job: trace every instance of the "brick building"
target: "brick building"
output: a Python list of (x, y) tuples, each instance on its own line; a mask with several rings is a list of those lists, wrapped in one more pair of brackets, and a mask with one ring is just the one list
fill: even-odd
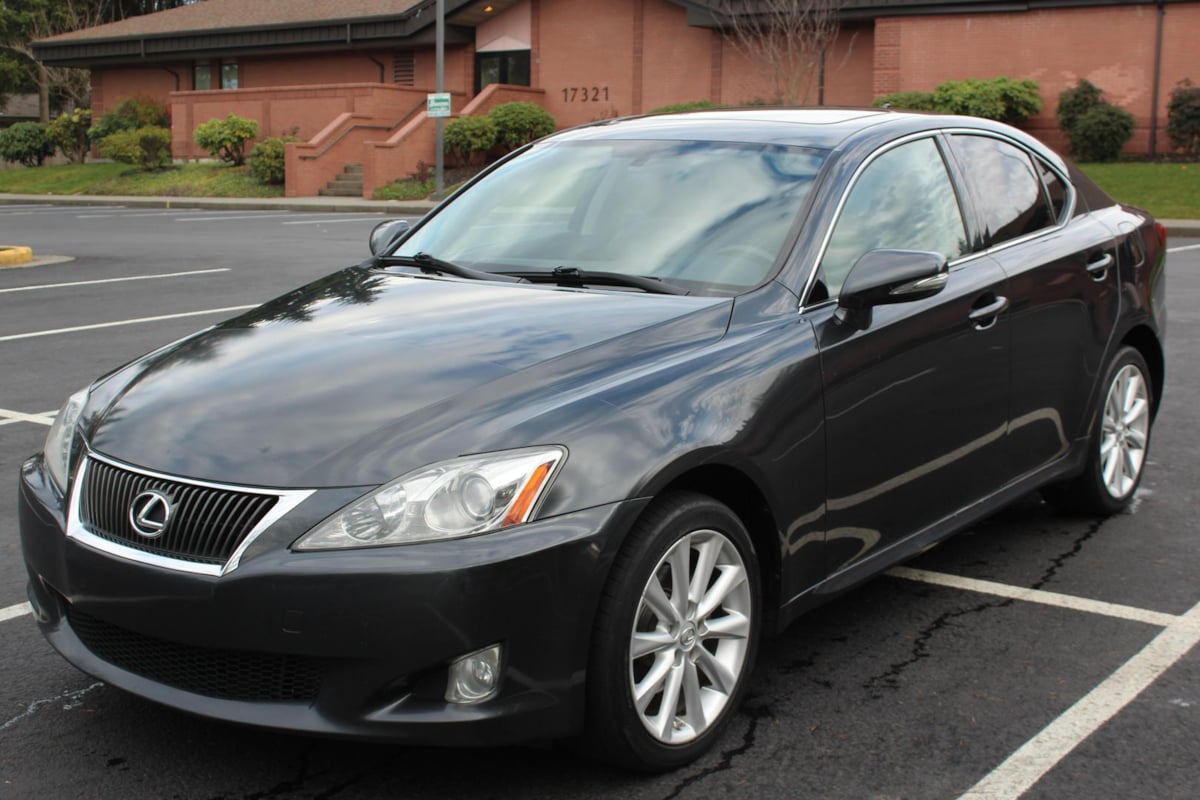
[[(313, 195), (350, 163), (362, 163), (365, 195), (433, 158), (433, 126), (423, 113), (425, 94), (434, 88), (434, 1), (428, 0), (209, 0), (35, 42), (36, 55), (48, 64), (91, 68), (94, 114), (101, 115), (132, 94), (151, 95), (171, 106), (176, 157), (203, 156), (191, 138), (198, 123), (230, 113), (255, 118), (265, 136), (294, 132), (305, 141), (288, 147), (288, 196)], [(1110, 100), (1134, 113), (1137, 126), (1130, 152), (1165, 148), (1165, 106), (1170, 89), (1182, 78), (1200, 79), (1194, 45), (1200, 26), (1200, 0), (1024, 0), (842, 0), (840, 32), (807, 101), (834, 105), (865, 105), (880, 94), (901, 90), (927, 90), (948, 79), (1004, 75), (1039, 81), (1046, 109), (1028, 124), (1032, 133), (1061, 146), (1053, 115), (1056, 94), (1085, 77), (1102, 88)], [(721, 0), (447, 0), (446, 81), (457, 113), (484, 113), (494, 104), (519, 98), (540, 104), (565, 126), (701, 99), (737, 104), (771, 99), (770, 84), (721, 30)]]

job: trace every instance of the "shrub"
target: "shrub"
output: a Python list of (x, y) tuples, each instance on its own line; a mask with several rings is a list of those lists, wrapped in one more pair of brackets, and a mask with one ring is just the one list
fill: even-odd
[(1000, 121), (1013, 125), (1020, 125), (1028, 118), (1037, 114), (1043, 109), (1043, 103), (1037, 82), (1029, 79), (1013, 80), (1003, 77), (992, 79), (999, 88), (1004, 105), (1004, 113)]
[(73, 163), (84, 163), (91, 147), (88, 131), (91, 125), (91, 110), (86, 108), (77, 108), (70, 112), (64, 113), (48, 124), (47, 134), (51, 142)]
[(1200, 155), (1200, 87), (1195, 86), (1186, 78), (1172, 90), (1168, 104), (1168, 120), (1166, 131), (1174, 147), (1193, 157)]
[(236, 166), (244, 165), (246, 157), (245, 150), (247, 142), (258, 136), (258, 125), (256, 121), (230, 114), (224, 120), (212, 119), (197, 126), (194, 133), (196, 143), (214, 157)]
[(0, 159), (10, 162), (16, 162), (28, 167), (41, 166), (46, 158), (54, 155), (54, 146), (48, 137), (46, 123), (32, 122), (20, 122), (0, 132)]
[(170, 119), (167, 107), (159, 101), (144, 95), (138, 95), (126, 99), (117, 105), (112, 112), (104, 115), (92, 125), (87, 135), (94, 144), (119, 131), (130, 130), (146, 127), (170, 128)]
[(291, 136), (267, 138), (255, 145), (249, 156), (248, 161), (250, 172), (261, 182), (268, 185), (278, 185), (285, 183), (285, 161), (286, 143), (300, 141), (299, 137)]
[(925, 111), (981, 117), (1018, 125), (1041, 110), (1042, 104), (1038, 84), (1031, 80), (1013, 80), (1003, 76), (989, 79), (968, 79), (957, 81), (947, 81), (939, 85), (933, 92), (909, 91), (898, 92), (876, 98), (871, 105), (877, 107), (887, 105), (892, 108), (914, 111)]
[(445, 151), (460, 164), (473, 164), (496, 145), (497, 137), (496, 126), (490, 117), (464, 116), (447, 121), (443, 140)]
[(989, 79), (967, 79), (959, 81), (947, 81), (937, 87), (933, 94), (935, 109), (941, 112), (981, 117), (1018, 125), (1041, 109), (1042, 105), (1037, 83), (1031, 80), (1015, 81), (1003, 76)]
[(933, 92), (913, 91), (902, 91), (893, 93), (876, 98), (871, 105), (875, 107), (882, 107), (886, 105), (891, 108), (912, 111), (938, 111)]
[(1070, 133), (1073, 150), (1082, 161), (1093, 162), (1116, 161), (1124, 145), (1132, 136), (1135, 124), (1133, 116), (1129, 112), (1106, 103), (1100, 103), (1077, 118)]
[(162, 169), (171, 163), (171, 130), (156, 126), (145, 127), (118, 131), (101, 140), (98, 146), (101, 156), (121, 163), (132, 164), (146, 171)]
[(715, 109), (723, 107), (709, 100), (699, 100), (695, 101), (672, 104), (657, 108), (646, 113), (651, 115)]
[(1086, 80), (1081, 79), (1075, 87), (1065, 90), (1059, 95), (1056, 115), (1060, 129), (1069, 137), (1077, 119), (1102, 102), (1102, 93), (1100, 89)]
[(512, 150), (554, 132), (556, 127), (554, 118), (546, 111), (537, 105), (526, 102), (510, 102), (495, 106), (487, 115), (495, 127), (497, 144), (507, 149)]

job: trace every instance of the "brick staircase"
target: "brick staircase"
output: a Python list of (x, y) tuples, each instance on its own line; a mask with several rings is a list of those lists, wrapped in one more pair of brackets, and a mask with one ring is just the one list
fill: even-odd
[(363, 165), (359, 163), (345, 164), (343, 172), (325, 186), (318, 191), (321, 196), (361, 197), (363, 192)]

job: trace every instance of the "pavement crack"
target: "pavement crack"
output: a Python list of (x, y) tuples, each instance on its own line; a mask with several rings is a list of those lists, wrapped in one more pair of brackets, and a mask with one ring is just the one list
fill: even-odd
[(1098, 533), (1105, 522), (1105, 518), (1100, 518), (1093, 521), (1082, 535), (1076, 538), (1069, 550), (1051, 560), (1051, 564), (1042, 576), (1029, 587), (1036, 590), (1051, 582), (1065, 563), (1080, 553), (1085, 543)]
[[(899, 690), (902, 673), (911, 666), (930, 656), (929, 647), (931, 639), (940, 631), (950, 626), (956, 619), (988, 610), (1006, 607), (1014, 603), (1013, 599), (999, 599), (982, 602), (973, 607), (944, 612), (919, 632), (913, 642), (910, 656), (905, 660), (894, 663), (884, 672), (867, 680), (863, 685), (864, 689), (872, 690), (885, 689)], [(873, 693), (870, 699), (880, 699), (882, 694)]]
[(686, 788), (719, 772), (725, 771), (730, 769), (735, 758), (748, 752), (755, 744), (757, 729), (760, 720), (774, 715), (770, 705), (743, 708), (743, 714), (749, 717), (749, 723), (739, 745), (721, 752), (721, 757), (717, 764), (703, 769), (696, 773), (683, 778), (663, 800), (672, 800), (680, 795)]
[(0, 725), (0, 731), (6, 730), (35, 714), (38, 710), (45, 706), (62, 702), (63, 711), (75, 709), (83, 704), (83, 697), (92, 691), (103, 686), (103, 682), (96, 682), (82, 689), (65, 691), (53, 697), (36, 700), (29, 704), (25, 711)]

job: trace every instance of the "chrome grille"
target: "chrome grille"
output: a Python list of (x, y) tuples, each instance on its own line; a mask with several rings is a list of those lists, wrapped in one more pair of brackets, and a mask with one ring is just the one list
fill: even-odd
[[(242, 542), (269, 513), (278, 500), (277, 496), (234, 491), (146, 475), (121, 468), (93, 458), (88, 461), (79, 498), (79, 518), (84, 527), (95, 536), (149, 553), (203, 564), (220, 565), (226, 562)], [(149, 539), (137, 534), (129, 520), (131, 503), (140, 493), (157, 490), (169, 498), (173, 509), (170, 521), (160, 537)]]

